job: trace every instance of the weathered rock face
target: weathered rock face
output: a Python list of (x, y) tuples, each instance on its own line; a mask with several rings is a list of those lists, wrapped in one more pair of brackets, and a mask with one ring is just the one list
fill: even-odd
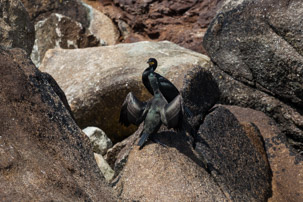
[[(264, 140), (264, 144), (266, 151), (267, 157), (273, 174), (272, 179), (272, 197), (268, 200), (273, 202), (292, 201), (301, 201), (303, 198), (303, 192), (302, 185), (299, 183), (303, 181), (303, 160), (301, 155), (293, 151), (293, 148), (289, 146), (285, 137), (280, 131), (276, 125), (273, 120), (266, 116), (264, 113), (247, 108), (243, 108), (234, 106), (223, 106), (235, 115), (239, 122), (247, 129), (249, 129), (248, 124), (253, 124), (254, 128), (257, 128)], [(258, 140), (258, 136), (254, 134), (254, 138), (250, 138), (255, 142)]]
[(57, 48), (61, 48), (70, 49), (97, 46), (100, 44), (99, 40), (89, 31), (83, 27), (80, 23), (75, 21), (68, 17), (64, 16), (60, 14), (55, 14), (53, 13), (47, 18), (41, 21), (37, 22), (35, 26), (36, 34), (36, 38), (34, 47), (32, 52), (31, 57), (33, 61), (38, 68), (45, 54), (48, 49)]
[(144, 70), (148, 66), (146, 62), (148, 58), (153, 57), (157, 59), (159, 66), (156, 71), (163, 75), (175, 84), (180, 89), (182, 86), (185, 73), (195, 65), (209, 65), (208, 57), (181, 47), (169, 42), (141, 42), (132, 44), (122, 44), (111, 46), (99, 47), (81, 50), (82, 49), (68, 50), (51, 50), (47, 52), (40, 69), (49, 73), (54, 77), (66, 94), (69, 102), (78, 124), (83, 128), (92, 125), (99, 127), (106, 133), (113, 142), (115, 142), (123, 138), (122, 134), (129, 135), (134, 131), (135, 127), (124, 128), (118, 123), (121, 106), (128, 92), (132, 91), (141, 101), (146, 100), (149, 96), (141, 81), (141, 76)]
[(200, 127), (195, 144), (195, 149), (207, 163), (209, 169), (216, 181), (229, 196), (232, 201), (266, 201), (271, 195), (271, 171), (266, 156), (264, 156), (264, 146), (260, 140), (261, 145), (257, 145), (250, 139), (247, 132), (243, 128), (236, 118), (228, 109), (218, 106), (214, 111), (207, 115), (204, 122)]
[[(124, 200), (157, 201), (227, 201), (227, 197), (218, 185), (205, 169), (201, 165), (203, 164), (198, 159), (192, 148), (190, 143), (184, 133), (177, 133), (168, 131), (163, 127), (155, 137), (168, 147), (159, 146), (161, 145), (149, 141), (143, 148), (142, 150), (138, 150), (138, 146), (134, 146), (130, 151), (127, 162), (123, 170), (115, 187)], [(133, 135), (138, 137), (139, 133)]]
[[(252, 95), (245, 93), (246, 98), (240, 97), (238, 92), (238, 98), (229, 95), (224, 98), (228, 101), (224, 103), (238, 104), (264, 111), (282, 126), (281, 129), (290, 138), (296, 148), (303, 151), (303, 121), (302, 117), (303, 113), (302, 109), (303, 105), (303, 79), (302, 32), (303, 26), (301, 22), (303, 10), (303, 6), (301, 1), (297, 0), (289, 2), (268, 0), (264, 1), (245, 1), (234, 2), (228, 1), (212, 23), (209, 28), (205, 36), (203, 44), (211, 58), (220, 69), (236, 80), (248, 86), (244, 88), (258, 89), (255, 93), (259, 99), (251, 99)], [(285, 115), (285, 110), (288, 115)]]
[(32, 23), (29, 18), (28, 14), (19, 0), (0, 0), (0, 45), (9, 48), (21, 48), (26, 51), (29, 56), (31, 53), (35, 38), (35, 34), (34, 27)]
[(82, 1), (76, 0), (20, 0), (23, 2), (24, 6), (28, 12), (31, 20), (35, 22), (37, 22), (46, 18), (53, 13), (58, 13), (67, 16), (76, 21), (80, 22), (84, 27), (88, 27), (90, 23), (89, 22), (89, 9), (80, 2)]
[(216, 9), (222, 0), (208, 1), (205, 0), (201, 1), (191, 0), (185, 1), (181, 0), (169, 1), (170, 0), (156, 1), (149, 0), (139, 1), (111, 0), (91, 3), (89, 0), (83, 0), (101, 11), (112, 18), (119, 26), (121, 34), (124, 32), (125, 24), (130, 28), (130, 33), (124, 35), (122, 41), (129, 42), (134, 42), (142, 40), (168, 40), (182, 46), (198, 52), (205, 52), (201, 44), (206, 29), (215, 14)]
[(123, 140), (124, 141), (119, 142), (113, 146), (113, 147), (108, 150), (105, 156), (105, 160), (107, 161), (111, 168), (113, 168), (115, 172), (115, 176), (119, 175), (120, 171), (121, 172), (125, 165), (127, 161), (129, 154), (138, 138), (140, 134), (138, 131), (141, 131), (143, 126), (141, 125), (136, 132), (135, 135), (132, 135)]
[(49, 201), (55, 199), (61, 201), (116, 201), (112, 191), (105, 182), (97, 167), (89, 141), (77, 126), (52, 86), (26, 56), (25, 52), (20, 49), (14, 49), (6, 51), (2, 49), (0, 51), (0, 100), (1, 104), (0, 109), (0, 182), (0, 197), (2, 201), (29, 201), (33, 200), (42, 201)]

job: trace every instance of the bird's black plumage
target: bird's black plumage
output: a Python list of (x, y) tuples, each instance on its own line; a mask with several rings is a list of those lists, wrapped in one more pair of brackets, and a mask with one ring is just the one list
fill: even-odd
[(179, 95), (175, 97), (169, 104), (161, 92), (159, 88), (159, 83), (158, 79), (152, 71), (147, 77), (153, 91), (154, 97), (147, 103), (139, 101), (131, 92), (128, 94), (122, 106), (120, 114), (120, 122), (125, 125), (133, 124), (138, 125), (144, 120), (144, 124), (140, 139), (138, 143), (141, 149), (147, 140), (149, 136), (156, 133), (159, 129), (162, 123), (169, 128), (181, 129), (182, 125), (183, 111), (183, 106), (182, 97)]
[(149, 80), (148, 77), (150, 73), (154, 73), (159, 83), (159, 88), (161, 92), (167, 101), (168, 102), (170, 102), (176, 97), (180, 94), (179, 90), (167, 79), (161, 75), (153, 71), (155, 71), (157, 67), (157, 60), (154, 58), (150, 58), (147, 62), (149, 65), (149, 67), (145, 69), (142, 75), (142, 81), (144, 85), (151, 94), (154, 95), (154, 93)]

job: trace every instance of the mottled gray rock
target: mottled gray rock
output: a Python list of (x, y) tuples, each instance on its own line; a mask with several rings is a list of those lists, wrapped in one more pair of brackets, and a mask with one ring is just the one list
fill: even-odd
[(37, 67), (39, 67), (42, 60), (45, 54), (48, 49), (59, 48), (69, 49), (91, 47), (100, 45), (99, 40), (89, 31), (83, 27), (81, 23), (75, 21), (70, 18), (57, 13), (53, 13), (47, 18), (41, 21), (37, 22), (35, 26), (36, 36), (35, 42), (31, 56), (32, 61), (34, 62)]
[(247, 133), (233, 114), (227, 109), (225, 107), (219, 106), (214, 111), (207, 115), (204, 122), (200, 127), (195, 144), (195, 150), (207, 163), (207, 167), (216, 181), (229, 196), (232, 201), (266, 201), (271, 195), (271, 170), (266, 157), (262, 140), (259, 140), (259, 147), (250, 139)]
[(208, 57), (181, 47), (170, 42), (140, 42), (131, 44), (120, 44), (113, 46), (106, 46), (86, 49), (62, 50), (51, 50), (47, 52), (40, 69), (52, 75), (64, 91), (74, 114), (78, 124), (83, 128), (92, 125), (101, 128), (114, 143), (133, 133), (136, 128), (132, 127), (125, 128), (118, 123), (121, 106), (128, 92), (132, 91), (142, 101), (146, 100), (151, 97), (141, 82), (141, 76), (144, 69), (148, 67), (147, 62), (148, 58), (153, 57), (157, 59), (159, 66), (156, 71), (166, 77), (180, 89), (183, 84), (184, 74), (195, 65), (209, 66), (210, 62)]
[(89, 138), (93, 146), (93, 151), (96, 153), (103, 155), (105, 155), (108, 149), (112, 147), (112, 143), (111, 141), (102, 130), (96, 127), (86, 127), (88, 128), (83, 129), (83, 131)]
[(303, 26), (301, 22), (303, 10), (303, 5), (300, 0), (288, 1), (259, 0), (255, 1), (243, 0), (235, 2), (231, 0), (227, 2), (211, 24), (204, 38), (203, 44), (209, 55), (217, 67), (237, 81), (241, 82), (242, 88), (250, 89), (249, 91), (254, 91), (254, 95), (239, 89), (240, 93), (235, 97), (231, 93), (223, 98), (227, 101), (223, 103), (237, 104), (241, 103), (241, 106), (250, 107), (263, 111), (274, 119), (279, 124), (282, 131), (287, 135), (294, 146), (301, 151), (303, 150), (303, 121), (302, 117), (303, 97), (303, 58), (302, 54), (303, 32), (302, 34)]
[(8, 51), (0, 49), (0, 115), (0, 191), (0, 195), (1, 201), (49, 201), (53, 200), (64, 201), (117, 201), (114, 192), (108, 185), (101, 174), (93, 156), (93, 152), (88, 139), (85, 135), (75, 123), (57, 93), (53, 88), (53, 84), (49, 83), (21, 49), (12, 49)]
[(33, 24), (30, 20), (29, 16), (22, 4), (19, 0), (0, 0), (0, 46), (8, 48), (21, 48), (26, 51), (29, 56), (31, 53), (35, 38), (35, 32)]
[(53, 13), (58, 13), (67, 16), (76, 21), (81, 23), (85, 28), (89, 27), (90, 21), (90, 17), (89, 8), (84, 4), (83, 4), (81, 0), (20, 0), (23, 2), (24, 6), (28, 12), (31, 20), (36, 23), (37, 22), (47, 18), (49, 16)]

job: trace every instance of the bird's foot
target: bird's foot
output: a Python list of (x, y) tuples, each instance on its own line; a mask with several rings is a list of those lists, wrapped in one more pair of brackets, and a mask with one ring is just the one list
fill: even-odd
[(150, 137), (150, 139), (151, 141), (160, 145), (164, 147), (169, 147), (167, 145), (163, 143), (158, 139), (154, 137)]

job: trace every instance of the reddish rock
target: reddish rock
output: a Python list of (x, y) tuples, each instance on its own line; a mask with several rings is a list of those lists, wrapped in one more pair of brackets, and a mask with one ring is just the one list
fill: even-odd
[(221, 0), (209, 1), (205, 0), (201, 1), (192, 0), (182, 1), (184, 0), (171, 1), (167, 0), (161, 1), (154, 1), (150, 0), (146, 1), (135, 1), (115, 0), (111, 0), (96, 2), (92, 2), (85, 0), (85, 2), (94, 6), (95, 8), (100, 10), (112, 19), (118, 24), (119, 20), (122, 20), (128, 24), (132, 31), (128, 37), (122, 39), (122, 41), (130, 42), (134, 42), (137, 40), (143, 40), (135, 36), (138, 34), (143, 36), (145, 40), (168, 40), (195, 51), (204, 52), (202, 45), (203, 37), (207, 27), (215, 14), (217, 8), (220, 4)]
[(36, 67), (32, 63), (21, 49), (4, 50), (0, 48), (0, 100), (1, 104), (0, 109), (0, 185), (0, 195), (1, 201), (49, 201), (53, 200), (62, 201), (116, 201), (113, 191), (105, 182), (94, 159), (92, 149), (88, 139), (81, 131), (72, 118), (57, 94), (58, 91), (53, 88), (54, 84), (50, 84)]

